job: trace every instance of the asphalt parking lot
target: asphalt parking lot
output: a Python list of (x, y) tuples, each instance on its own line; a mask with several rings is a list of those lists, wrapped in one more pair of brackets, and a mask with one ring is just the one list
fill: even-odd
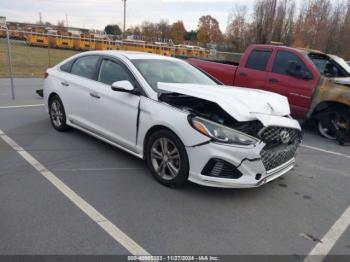
[[(306, 129), (302, 148), (298, 152), (296, 168), (289, 174), (260, 188), (244, 190), (208, 188), (189, 183), (186, 187), (176, 190), (163, 187), (153, 179), (144, 162), (120, 150), (75, 130), (64, 133), (57, 132), (51, 126), (41, 100), (33, 91), (41, 85), (42, 79), (16, 79), (16, 101), (10, 101), (9, 81), (0, 78), (0, 129), (80, 197), (99, 212), (110, 222), (150, 254), (267, 255), (291, 255), (297, 260), (310, 253), (317, 245), (325, 250), (330, 246), (330, 255), (350, 255), (350, 230), (341, 218), (350, 205), (350, 146), (341, 147), (320, 137)], [(0, 254), (33, 254), (96, 255), (131, 254), (128, 250), (78, 207), (6, 142), (0, 138)], [(338, 235), (332, 237), (331, 246), (325, 237), (339, 219)], [(32, 107), (22, 107), (22, 105), (39, 105)]]

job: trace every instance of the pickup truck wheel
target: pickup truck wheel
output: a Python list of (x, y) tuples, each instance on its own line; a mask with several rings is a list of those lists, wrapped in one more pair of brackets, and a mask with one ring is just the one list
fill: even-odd
[(146, 158), (149, 169), (151, 170), (155, 178), (162, 184), (166, 186), (175, 187), (180, 187), (184, 185), (187, 181), (189, 173), (189, 169), (188, 158), (186, 150), (183, 144), (179, 138), (173, 133), (169, 131), (164, 129), (165, 130), (160, 130), (151, 135), (147, 143), (147, 153)]
[(339, 137), (345, 136), (350, 133), (350, 118), (349, 113), (344, 110), (341, 111), (340, 110), (334, 111), (327, 113), (328, 117), (326, 119), (318, 121), (318, 131), (322, 136), (331, 140), (336, 140), (338, 136)]

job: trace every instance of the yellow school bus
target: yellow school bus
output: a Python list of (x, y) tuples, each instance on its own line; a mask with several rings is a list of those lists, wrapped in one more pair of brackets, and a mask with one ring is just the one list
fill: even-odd
[(178, 45), (176, 45), (174, 46), (175, 50), (175, 55), (178, 56), (187, 56), (187, 49), (186, 45), (180, 44)]
[(33, 29), (35, 30), (26, 36), (26, 40), (28, 45), (33, 46), (48, 47), (49, 41), (49, 35), (45, 34), (45, 30), (43, 29)]
[(57, 32), (57, 34), (55, 37), (55, 46), (56, 48), (69, 49), (74, 49), (74, 41), (72, 37), (71, 33), (65, 33), (67, 32), (61, 33), (62, 32)]
[[(11, 39), (24, 40), (24, 32), (23, 28), (17, 25), (17, 24), (10, 23), (9, 22), (8, 27), (9, 36)], [(4, 31), (5, 35), (6, 37), (6, 31)]]
[(95, 39), (96, 45), (96, 50), (116, 50), (114, 49), (113, 48), (113, 44), (112, 44), (113, 42), (108, 39), (104, 38), (97, 38)]
[(6, 36), (6, 30), (1, 28), (0, 29), (0, 38), (5, 38)]
[(141, 40), (137, 40), (126, 39), (122, 40), (122, 50), (135, 51), (143, 52), (147, 52), (146, 47), (146, 42)]
[(160, 42), (156, 42), (154, 43), (155, 53), (158, 54), (166, 56), (174, 56), (175, 54), (175, 47), (167, 43)]
[(95, 35), (82, 34), (81, 35), (80, 39), (74, 39), (74, 49), (84, 51), (91, 50), (95, 50), (96, 48), (96, 42), (94, 36)]

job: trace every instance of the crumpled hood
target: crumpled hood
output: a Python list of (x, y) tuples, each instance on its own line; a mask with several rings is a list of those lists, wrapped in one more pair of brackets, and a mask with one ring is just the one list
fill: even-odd
[(350, 86), (350, 77), (344, 77), (340, 78), (334, 78), (333, 81), (338, 84), (345, 85), (346, 85)]
[(164, 83), (158, 83), (158, 89), (165, 91), (177, 93), (195, 97), (207, 100), (216, 103), (238, 121), (249, 121), (260, 117), (258, 115), (283, 116), (290, 115), (290, 109), (288, 99), (281, 95), (265, 91), (253, 89), (228, 86), (212, 86), (196, 84)]

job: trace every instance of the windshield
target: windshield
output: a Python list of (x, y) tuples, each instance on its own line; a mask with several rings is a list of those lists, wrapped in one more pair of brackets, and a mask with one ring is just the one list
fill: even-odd
[(335, 55), (329, 55), (332, 59), (342, 67), (350, 74), (350, 67), (348, 63), (342, 58)]
[(153, 90), (159, 93), (158, 87), (157, 86), (158, 82), (173, 83), (201, 84), (206, 85), (218, 85), (215, 81), (205, 74), (196, 68), (182, 61), (171, 60), (155, 59), (136, 59), (131, 61), (142, 75)]
[(349, 77), (350, 75), (350, 68), (343, 59), (334, 55), (328, 55), (316, 53), (310, 53), (308, 56), (312, 61), (315, 65), (320, 73), (325, 76), (330, 78), (341, 77)]

